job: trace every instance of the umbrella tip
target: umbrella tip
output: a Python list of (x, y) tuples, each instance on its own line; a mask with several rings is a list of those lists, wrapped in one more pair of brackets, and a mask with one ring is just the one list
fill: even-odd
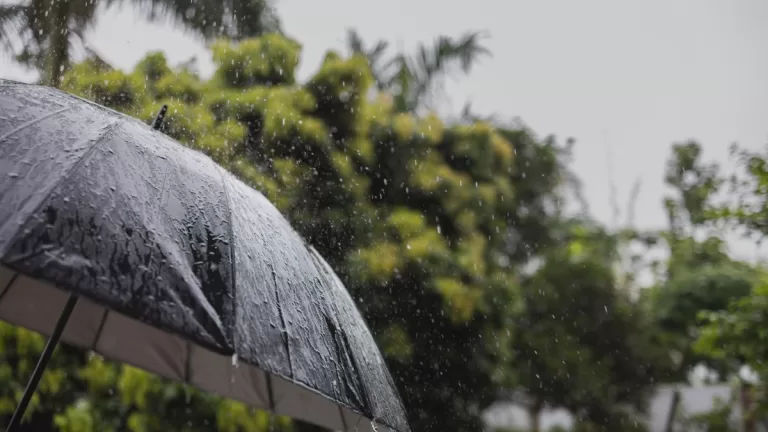
[(154, 120), (152, 126), (152, 128), (156, 130), (160, 128), (161, 125), (167, 111), (168, 106), (165, 103), (161, 108)]

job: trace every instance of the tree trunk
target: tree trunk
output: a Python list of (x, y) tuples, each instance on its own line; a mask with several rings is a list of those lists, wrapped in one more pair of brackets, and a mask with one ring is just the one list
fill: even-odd
[(531, 432), (540, 432), (541, 427), (540, 423), (540, 419), (541, 415), (542, 405), (541, 401), (536, 400), (536, 401), (529, 405), (528, 410), (530, 429)]
[(680, 402), (681, 396), (679, 390), (675, 389), (673, 393), (669, 413), (666, 421), (665, 432), (672, 432), (674, 428), (674, 422), (676, 417)]
[(60, 85), (64, 67), (68, 59), (69, 53), (69, 1), (55, 1), (52, 10), (50, 28), (51, 33), (50, 38), (49, 52), (47, 54), (48, 58), (46, 64), (44, 84), (54, 87), (59, 87)]
[(743, 424), (743, 432), (755, 432), (757, 424), (753, 410), (753, 398), (752, 400), (753, 391), (752, 387), (749, 383), (742, 381), (740, 384), (741, 411)]

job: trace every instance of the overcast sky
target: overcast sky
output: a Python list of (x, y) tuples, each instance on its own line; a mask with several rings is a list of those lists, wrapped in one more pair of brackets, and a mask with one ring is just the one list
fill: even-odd
[[(498, 114), (502, 118), (519, 117), (541, 135), (550, 134), (577, 139), (575, 170), (582, 178), (593, 215), (606, 222), (613, 220), (609, 200), (611, 179), (617, 185), (619, 200), (625, 204), (634, 180), (642, 179), (642, 191), (636, 205), (636, 223), (645, 227), (662, 225), (665, 219), (660, 203), (663, 194), (662, 173), (671, 142), (694, 138), (705, 146), (705, 156), (725, 162), (729, 144), (736, 142), (753, 149), (768, 145), (768, 0), (692, 0), (625, 2), (610, 0), (551, 1), (477, 0), (470, 2), (431, 0), (331, 0), (321, 1), (279, 0), (277, 7), (287, 33), (304, 45), (300, 74), (303, 79), (313, 73), (327, 49), (343, 49), (347, 28), (354, 27), (368, 41), (384, 39), (406, 50), (439, 34), (456, 35), (466, 30), (487, 30), (492, 57), (483, 61), (470, 76), (447, 85), (455, 111), (469, 99), (478, 112)], [(205, 46), (184, 32), (163, 24), (148, 24), (128, 8), (106, 11), (88, 37), (89, 43), (113, 65), (129, 69), (149, 50), (163, 50), (172, 62), (180, 62), (197, 55), (202, 73), (209, 74), (212, 68)], [(1, 59), (0, 77), (28, 80), (35, 76)]]

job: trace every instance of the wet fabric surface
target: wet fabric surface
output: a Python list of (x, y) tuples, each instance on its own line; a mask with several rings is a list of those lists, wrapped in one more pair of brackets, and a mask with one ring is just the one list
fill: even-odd
[(179, 144), (141, 122), (52, 89), (0, 80), (0, 261), (8, 267), (83, 296), (124, 315), (169, 332), (218, 353), (237, 356), (238, 360), (316, 391), (330, 399), (397, 431), (408, 431), (405, 413), (378, 348), (350, 296), (326, 262), (296, 234), (279, 212), (264, 196), (244, 184), (205, 156)]

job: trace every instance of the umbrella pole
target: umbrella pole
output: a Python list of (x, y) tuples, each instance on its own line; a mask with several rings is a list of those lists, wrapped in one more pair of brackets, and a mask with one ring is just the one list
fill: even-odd
[(14, 432), (18, 430), (21, 420), (45, 370), (52, 354), (58, 343), (65, 327), (76, 305), (78, 297), (71, 293), (49, 338), (30, 378), (20, 401), (6, 429), (6, 432)]

